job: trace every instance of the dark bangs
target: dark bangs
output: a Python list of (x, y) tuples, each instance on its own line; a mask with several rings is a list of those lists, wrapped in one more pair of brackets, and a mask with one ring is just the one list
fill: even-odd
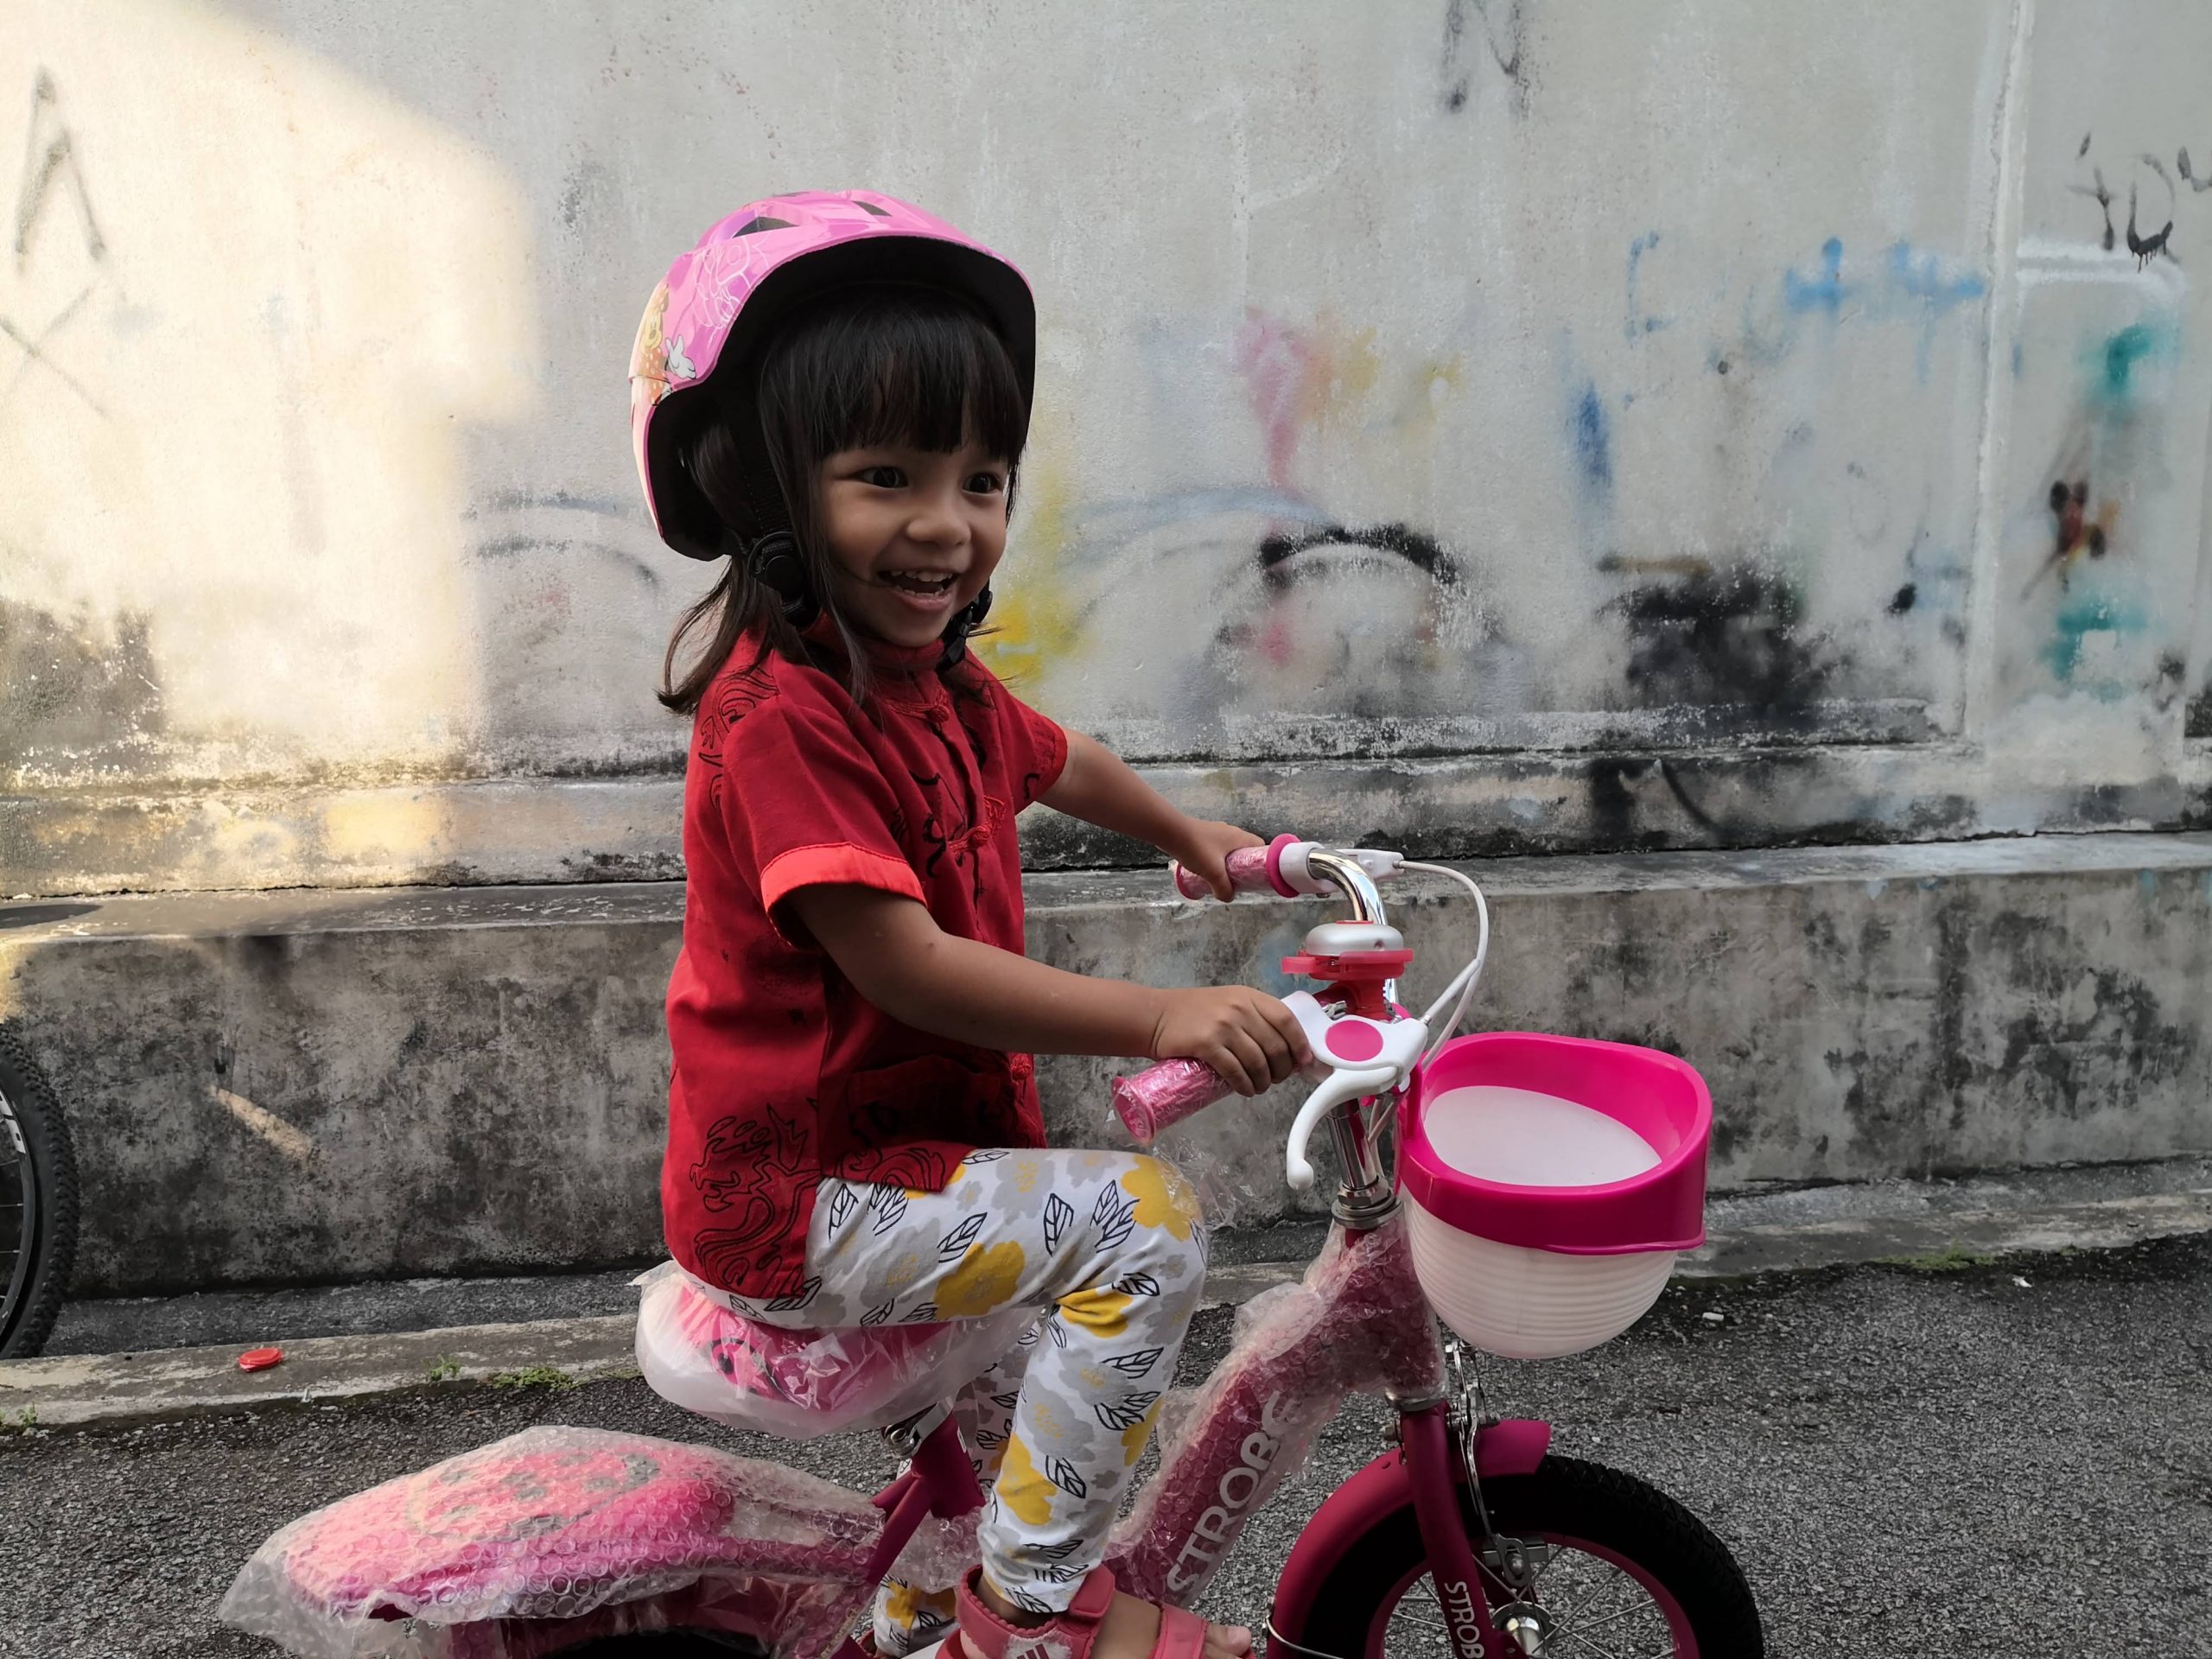
[(781, 416), (791, 448), (818, 464), (840, 450), (888, 444), (950, 453), (973, 440), (1011, 467), (1018, 464), (1027, 435), (1027, 410), (1014, 367), (1002, 340), (982, 317), (950, 295), (922, 287), (869, 287), (831, 296), (794, 321), (762, 368), (762, 405)]

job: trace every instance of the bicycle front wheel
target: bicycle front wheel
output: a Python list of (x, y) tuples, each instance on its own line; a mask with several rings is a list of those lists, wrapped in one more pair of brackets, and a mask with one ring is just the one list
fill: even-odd
[(74, 1254), (78, 1210), (77, 1177), (67, 1131), (54, 1090), (14, 1033), (0, 1027), (0, 1359), (36, 1355), (51, 1329), (66, 1292)]
[[(1482, 1491), (1496, 1535), (1477, 1545), (1493, 1618), (1503, 1621), (1512, 1610), (1530, 1632), (1521, 1640), (1525, 1651), (1657, 1659), (1764, 1659), (1764, 1634), (1748, 1585), (1724, 1545), (1683, 1506), (1631, 1476), (1595, 1464), (1551, 1455), (1531, 1475), (1485, 1479)], [(1305, 1630), (1277, 1646), (1270, 1659), (1324, 1654), (1333, 1659), (1452, 1659), (1452, 1611), (1439, 1597), (1411, 1505), (1385, 1517), (1341, 1555), (1312, 1603)], [(1529, 1581), (1517, 1592), (1506, 1583), (1507, 1554), (1516, 1546)]]

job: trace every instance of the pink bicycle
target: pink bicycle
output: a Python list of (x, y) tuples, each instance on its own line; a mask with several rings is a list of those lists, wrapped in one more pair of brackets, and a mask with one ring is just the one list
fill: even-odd
[[(1236, 1341), (1210, 1378), (1161, 1421), (1159, 1466), (1116, 1529), (1108, 1560), (1125, 1590), (1178, 1606), (1194, 1600), (1352, 1390), (1381, 1394), (1397, 1412), (1397, 1440), (1329, 1496), (1303, 1529), (1281, 1574), (1264, 1639), (1270, 1659), (1368, 1659), (1430, 1650), (1481, 1659), (1529, 1655), (1758, 1659), (1765, 1649), (1753, 1597), (1727, 1549), (1683, 1507), (1629, 1474), (1549, 1453), (1549, 1426), (1487, 1413), (1473, 1351), (1536, 1358), (1580, 1351), (1624, 1331), (1656, 1298), (1676, 1253), (1700, 1243), (1710, 1098), (1696, 1072), (1672, 1057), (1623, 1046), (1510, 1033), (1452, 1039), (1484, 965), (1490, 924), (1479, 889), (1459, 871), (1286, 839), (1231, 861), (1239, 889), (1344, 898), (1351, 918), (1316, 926), (1286, 967), (1322, 985), (1288, 998), (1312, 1039), (1319, 1084), (1295, 1120), (1285, 1159), (1292, 1185), (1311, 1185), (1307, 1141), (1325, 1128), (1342, 1171), (1329, 1242), (1300, 1284), (1265, 1293), (1241, 1312)], [(639, 1362), (656, 1390), (719, 1420), (792, 1436), (874, 1426), (908, 1458), (901, 1475), (873, 1499), (776, 1465), (631, 1434), (540, 1427), (341, 1501), (281, 1529), (244, 1568), (222, 1605), (226, 1619), (303, 1655), (448, 1655), (452, 1659), (665, 1659), (735, 1652), (861, 1659), (854, 1625), (882, 1578), (945, 1587), (975, 1560), (975, 1521), (984, 1500), (941, 1399), (1009, 1344), (1035, 1313), (882, 1331), (792, 1332), (741, 1320), (669, 1264), (645, 1276)], [(1395, 984), (1412, 955), (1386, 918), (1377, 884), (1408, 868), (1452, 878), (1471, 889), (1482, 933), (1473, 957), (1419, 1019), (1396, 1003)], [(1116, 1106), (1140, 1141), (1227, 1092), (1205, 1068), (1173, 1061), (1115, 1085)]]

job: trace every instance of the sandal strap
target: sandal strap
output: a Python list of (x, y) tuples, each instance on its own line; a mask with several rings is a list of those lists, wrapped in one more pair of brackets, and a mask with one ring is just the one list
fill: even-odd
[(981, 1567), (970, 1568), (957, 1586), (956, 1605), (958, 1628), (963, 1641), (984, 1659), (1088, 1659), (1101, 1620), (1110, 1607), (1118, 1589), (1112, 1570), (1102, 1565), (1087, 1574), (1068, 1609), (1038, 1624), (1015, 1625), (996, 1612), (979, 1595)]
[(1163, 1605), (1160, 1609), (1162, 1619), (1160, 1630), (1152, 1651), (1151, 1659), (1201, 1659), (1210, 1624), (1207, 1620), (1184, 1609)]

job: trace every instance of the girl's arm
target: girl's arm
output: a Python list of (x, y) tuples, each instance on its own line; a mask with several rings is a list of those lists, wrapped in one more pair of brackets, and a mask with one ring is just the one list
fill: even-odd
[(868, 1001), (897, 1020), (932, 1034), (985, 1047), (1023, 1052), (1198, 1058), (1211, 1065), (1242, 1095), (1258, 1094), (1311, 1058), (1297, 1020), (1274, 998), (1244, 986), (1165, 990), (1065, 972), (1011, 952), (943, 931), (920, 902), (874, 887), (843, 885), (802, 887), (786, 899), (816, 941)]
[(1058, 780), (1038, 798), (1052, 809), (1155, 845), (1207, 882), (1224, 902), (1234, 897), (1224, 867), (1228, 853), (1240, 847), (1263, 845), (1261, 836), (1224, 823), (1194, 819), (1172, 805), (1119, 758), (1092, 739), (1069, 730), (1066, 763)]

